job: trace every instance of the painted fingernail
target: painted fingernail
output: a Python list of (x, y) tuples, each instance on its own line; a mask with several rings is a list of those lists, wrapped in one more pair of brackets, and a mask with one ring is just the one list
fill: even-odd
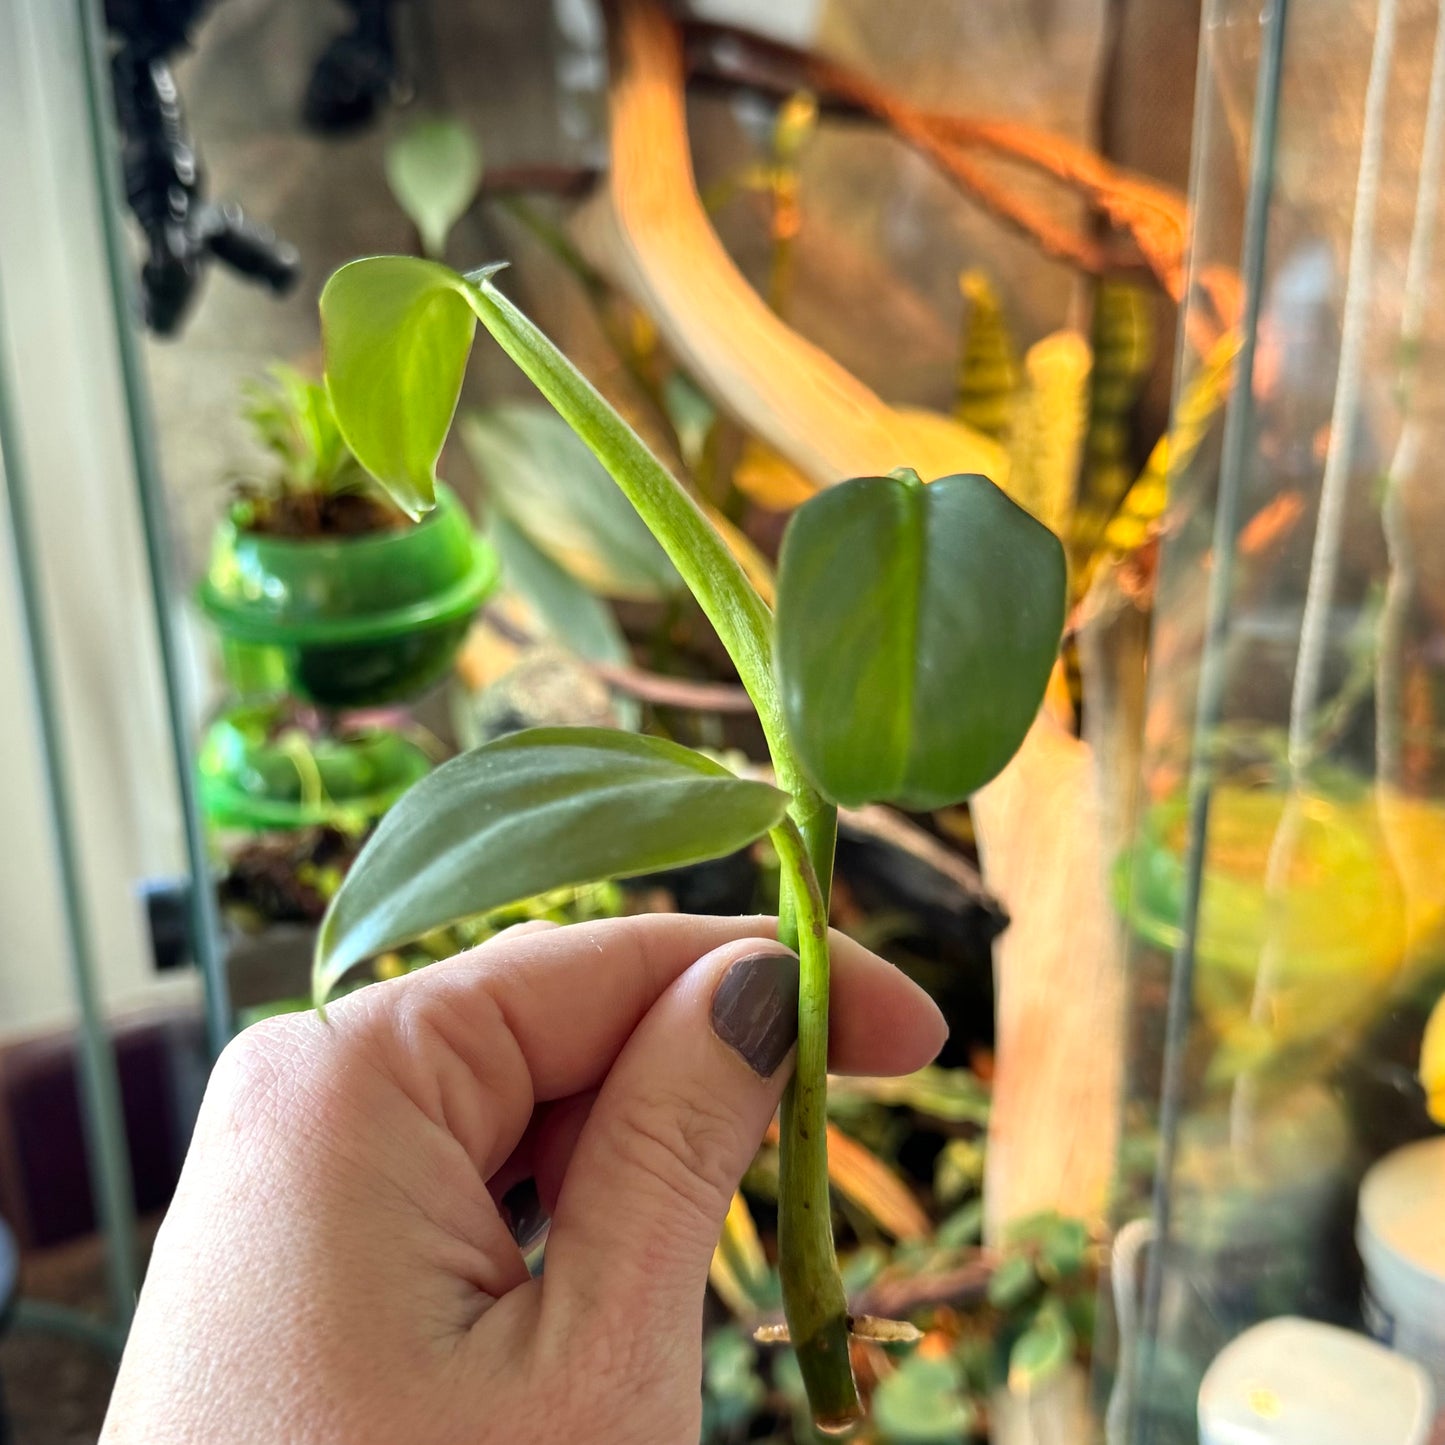
[(535, 1181), (529, 1177), (513, 1186), (502, 1198), (502, 1206), (506, 1213), (512, 1235), (518, 1246), (524, 1251), (536, 1242), (547, 1226), (549, 1218), (542, 1206)]
[(777, 1070), (796, 1041), (799, 988), (798, 960), (788, 953), (762, 953), (744, 958), (733, 964), (716, 987), (711, 1008), (711, 1025), (716, 1036), (736, 1051), (761, 1078), (768, 1078)]

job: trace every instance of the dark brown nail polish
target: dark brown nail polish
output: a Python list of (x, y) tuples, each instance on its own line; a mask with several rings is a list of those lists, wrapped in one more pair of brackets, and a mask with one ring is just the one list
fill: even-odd
[(740, 1055), (759, 1076), (767, 1079), (777, 1070), (796, 1041), (799, 988), (798, 960), (788, 953), (764, 953), (746, 957), (733, 964), (717, 986), (710, 1009), (713, 1032)]
[(512, 1235), (520, 1249), (525, 1251), (535, 1243), (547, 1226), (549, 1219), (541, 1204), (535, 1181), (529, 1178), (518, 1183), (506, 1192), (501, 1201)]

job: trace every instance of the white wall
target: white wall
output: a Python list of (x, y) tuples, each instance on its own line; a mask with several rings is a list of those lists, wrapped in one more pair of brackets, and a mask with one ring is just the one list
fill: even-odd
[[(168, 749), (162, 693), (89, 146), (78, 17), (72, 0), (3, 0), (0, 9), (0, 276), (8, 344), (0, 360), (21, 436), (20, 455), (39, 541), (54, 666), (64, 715), (65, 753), (79, 815), (76, 824), (102, 996), (112, 1010), (195, 993), (195, 978), (156, 978), (134, 886), (146, 877), (177, 875), (183, 870), (180, 822)], [(63, 1024), (73, 1013), (54, 860), (7, 517), (0, 513), (0, 861), (0, 1035)]]

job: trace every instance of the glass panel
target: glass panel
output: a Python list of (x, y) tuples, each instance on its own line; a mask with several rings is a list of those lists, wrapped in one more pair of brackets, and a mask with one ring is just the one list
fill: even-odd
[[(1200, 448), (1176, 459), (1160, 556), (1140, 824), (1117, 879), (1131, 937), (1126, 1163), (1120, 1188), (1126, 1214), (1147, 1209), (1153, 1160), (1164, 1174), (1151, 1209), (1121, 1235), (1116, 1288), (1124, 1298), (1120, 1387), (1113, 1422), (1134, 1442), (1232, 1438), (1217, 1400), (1196, 1422), (1196, 1399), (1206, 1367), (1244, 1329), (1282, 1315), (1370, 1328), (1400, 1305), (1362, 1314), (1362, 1276), (1353, 1238), (1365, 1171), (1377, 1158), (1431, 1131), (1415, 1072), (1428, 1009), (1443, 991), (1439, 590), (1424, 562), (1442, 518), (1429, 458), (1439, 416), (1441, 315), (1436, 254), (1441, 79), (1435, 5), (1212, 2), (1207, 8), (1195, 155), (1194, 285), (1185, 331), (1236, 353), (1231, 390), (1209, 369), (1212, 350), (1186, 348), (1176, 391), (1175, 427), (1204, 423)], [(1392, 1333), (1417, 1358), (1435, 1328), (1402, 1318)], [(1344, 1378), (1341, 1411), (1369, 1407)], [(1421, 1295), (1404, 1312), (1445, 1309)]]

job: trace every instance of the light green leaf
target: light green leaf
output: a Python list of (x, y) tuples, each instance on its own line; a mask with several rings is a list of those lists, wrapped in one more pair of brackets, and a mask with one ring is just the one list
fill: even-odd
[(915, 1355), (905, 1359), (893, 1373), (882, 1379), (873, 1397), (873, 1418), (882, 1439), (890, 1445), (957, 1445), (978, 1428), (976, 1410), (963, 1393), (963, 1374), (953, 1359), (930, 1359)]
[(441, 258), (450, 229), (470, 207), (478, 192), (483, 170), (481, 150), (470, 128), (452, 118), (434, 117), (410, 124), (390, 141), (385, 152), (385, 174), (396, 201), (416, 227), (428, 257)]
[(412, 788), (388, 812), (350, 870), (322, 922), (313, 971), (313, 993), (320, 1003), (347, 970), (363, 960), (442, 926), (560, 887), (672, 868), (720, 857), (748, 844), (781, 821), (788, 796), (767, 785), (740, 779), (712, 760), (668, 741), (605, 729), (557, 728), (527, 731), (504, 737), (448, 761)]
[[(633, 658), (612, 609), (533, 544), (524, 533), (504, 516), (493, 514), (487, 533), (499, 556), (506, 584), (528, 603), (550, 635), (581, 658), (591, 661), (631, 667)], [(631, 731), (640, 726), (640, 708), (632, 698), (614, 697), (613, 714)]]
[(419, 517), (435, 505), (436, 465), (457, 404), (476, 325), (465, 281), (443, 265), (407, 257), (380, 257), (353, 262), (336, 271), (322, 291), (320, 304), (328, 390), (342, 435), (359, 461), (412, 517)]
[(1048, 1299), (1039, 1310), (1033, 1321), (1014, 1343), (1009, 1355), (1008, 1388), (1016, 1394), (1026, 1394), (1053, 1378), (1072, 1358), (1075, 1345), (1075, 1335), (1062, 1307), (1056, 1299)]
[(682, 582), (657, 540), (589, 448), (551, 407), (527, 403), (505, 403), (464, 415), (459, 426), (463, 443), (486, 481), (490, 500), (541, 550), (591, 591), (610, 597), (651, 601), (680, 591)]
[(1019, 747), (1039, 707), (1060, 643), (1066, 599), (1065, 555), (1057, 538), (984, 476), (964, 473), (923, 485), (915, 474), (899, 472), (887, 478), (856, 478), (820, 493), (795, 512), (784, 538), (778, 579), (776, 663), (788, 733), (812, 782), (827, 798), (850, 807), (885, 800), (915, 811), (956, 803), (995, 777)]
[(987, 1295), (989, 1303), (1001, 1311), (1008, 1311), (1016, 1308), (1035, 1294), (1039, 1286), (1038, 1276), (1031, 1260), (1024, 1254), (1008, 1256), (1002, 1261), (989, 1280)]

